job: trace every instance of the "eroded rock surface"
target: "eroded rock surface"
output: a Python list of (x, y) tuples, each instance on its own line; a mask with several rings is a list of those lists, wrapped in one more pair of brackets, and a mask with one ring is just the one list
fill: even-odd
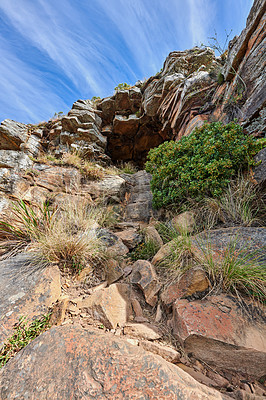
[(40, 400), (49, 398), (66, 399), (76, 398), (97, 399), (150, 399), (193, 400), (220, 400), (228, 398), (215, 390), (200, 384), (179, 368), (169, 363), (158, 356), (148, 353), (141, 348), (120, 340), (109, 334), (101, 334), (97, 331), (91, 329), (85, 330), (78, 326), (53, 328), (36, 339), (4, 367), (0, 373), (0, 395), (3, 400), (18, 398), (36, 399)]
[(18, 323), (21, 316), (26, 317), (30, 322), (33, 318), (48, 312), (49, 308), (59, 297), (61, 293), (60, 274), (59, 269), (55, 266), (44, 267), (38, 259), (32, 254), (24, 253), (0, 262), (0, 317), (1, 321), (0, 336), (0, 345), (7, 338), (12, 335), (14, 324)]

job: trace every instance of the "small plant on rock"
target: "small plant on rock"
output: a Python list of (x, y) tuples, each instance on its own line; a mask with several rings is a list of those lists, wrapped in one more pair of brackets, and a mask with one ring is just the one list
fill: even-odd
[(14, 330), (14, 334), (6, 341), (0, 351), (0, 368), (2, 367), (18, 352), (26, 346), (33, 340), (50, 327), (49, 323), (51, 314), (49, 313), (29, 323), (25, 317), (21, 317), (18, 322), (15, 326)]
[(125, 83), (122, 83), (118, 84), (115, 88), (116, 91), (123, 90), (128, 90), (133, 86), (128, 85), (130, 84)]

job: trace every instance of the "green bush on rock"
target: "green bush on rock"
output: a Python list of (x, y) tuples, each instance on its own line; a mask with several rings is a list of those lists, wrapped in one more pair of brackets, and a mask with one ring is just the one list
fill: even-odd
[(244, 134), (241, 126), (233, 122), (226, 125), (217, 122), (215, 123), (205, 124), (201, 127), (194, 130), (188, 137), (184, 137), (178, 142), (171, 141), (165, 142), (158, 147), (150, 150), (146, 164), (146, 170), (152, 174), (151, 187), (153, 194), (153, 204), (155, 208), (164, 207), (181, 202), (187, 197), (199, 199), (205, 196), (220, 196), (223, 190), (228, 184), (233, 176), (235, 176), (240, 168), (245, 168), (253, 163), (253, 156), (259, 151), (259, 142), (252, 137)]

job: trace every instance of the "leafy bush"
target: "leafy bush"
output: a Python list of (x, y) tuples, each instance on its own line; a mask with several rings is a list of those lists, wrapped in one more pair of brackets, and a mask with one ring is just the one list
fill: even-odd
[(232, 177), (234, 177), (240, 168), (245, 168), (252, 163), (252, 157), (259, 151), (259, 142), (252, 137), (245, 135), (241, 127), (237, 124), (233, 122), (224, 126), (219, 122), (217, 123), (205, 124), (201, 127), (194, 130), (188, 137), (184, 137), (178, 142), (171, 141), (165, 142), (155, 149), (150, 150), (146, 164), (146, 170), (153, 175), (151, 182), (151, 188), (153, 192), (153, 205), (158, 208), (164, 206), (168, 206), (182, 201), (187, 197), (199, 199), (210, 195), (216, 197), (222, 194), (223, 190), (229, 183)]

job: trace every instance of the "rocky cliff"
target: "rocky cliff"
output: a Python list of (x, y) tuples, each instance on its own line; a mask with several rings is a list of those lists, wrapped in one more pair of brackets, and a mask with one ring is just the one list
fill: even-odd
[[(0, 399), (184, 399), (228, 399), (257, 400), (265, 398), (266, 355), (265, 330), (265, 255), (266, 236), (263, 219), (253, 218), (245, 211), (239, 216), (238, 212), (244, 202), (231, 210), (210, 198), (205, 206), (198, 204), (190, 210), (175, 215), (170, 211), (152, 209), (151, 175), (141, 169), (149, 150), (170, 139), (178, 140), (206, 122), (219, 121), (226, 123), (236, 119), (244, 128), (246, 135), (265, 136), (265, 1), (255, 0), (243, 32), (231, 41), (227, 52), (217, 58), (211, 48), (195, 48), (182, 52), (176, 51), (169, 54), (160, 73), (144, 82), (139, 81), (134, 86), (116, 90), (113, 96), (102, 99), (76, 101), (68, 114), (37, 125), (28, 125), (8, 120), (2, 121), (0, 128)], [(239, 183), (237, 200), (249, 190), (251, 183), (257, 209), (264, 206), (261, 192), (266, 176), (265, 148), (255, 158), (262, 162), (255, 167), (253, 181)], [(255, 278), (255, 282), (237, 281), (243, 271)], [(21, 315), (26, 316), (30, 327), (28, 331)], [(50, 325), (43, 325), (44, 317), (50, 321)], [(222, 267), (225, 271), (227, 280), (220, 273)], [(131, 160), (131, 165), (118, 163)]]

